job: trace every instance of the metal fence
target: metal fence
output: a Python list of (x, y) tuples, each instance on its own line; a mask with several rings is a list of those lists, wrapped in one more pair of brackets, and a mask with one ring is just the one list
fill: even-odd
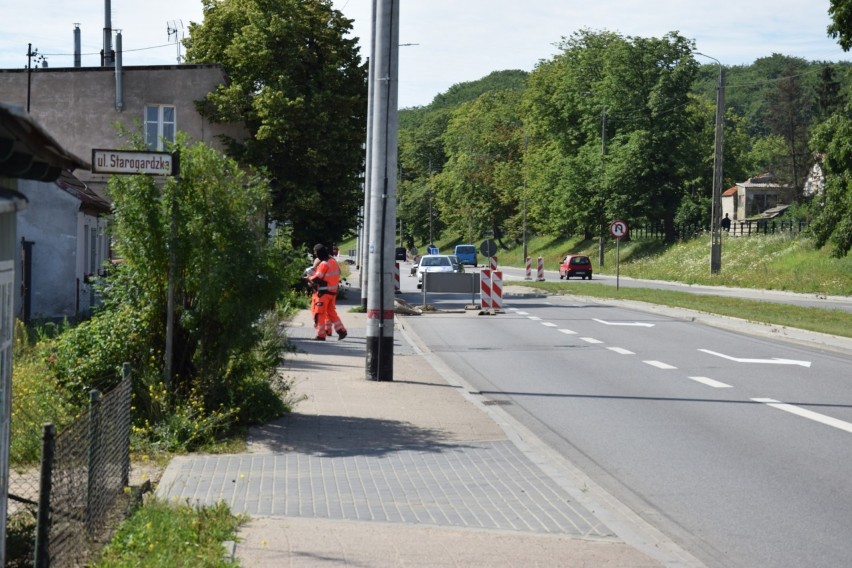
[(39, 483), (38, 514), (34, 565), (38, 568), (50, 566), (57, 567), (86, 565), (111, 536), (113, 530), (128, 511), (130, 499), (127, 493), (130, 469), (131, 379), (129, 366), (125, 364), (121, 383), (103, 397), (98, 391), (91, 391), (89, 410), (56, 435), (50, 423), (44, 429), (42, 459)]
[[(802, 220), (798, 221), (762, 219), (752, 220), (732, 221), (730, 228), (727, 232), (730, 236), (744, 236), (778, 234), (788, 234), (792, 235), (808, 231), (810, 222)], [(664, 226), (659, 223), (655, 223), (642, 226), (638, 226), (631, 229), (630, 236), (635, 239), (661, 239), (665, 238)], [(679, 224), (674, 227), (678, 239), (688, 239), (707, 231), (706, 227), (692, 224)]]

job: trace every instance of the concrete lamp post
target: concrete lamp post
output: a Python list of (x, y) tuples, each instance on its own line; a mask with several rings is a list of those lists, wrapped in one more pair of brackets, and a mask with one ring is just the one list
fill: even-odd
[(723, 160), (723, 143), (724, 89), (725, 85), (724, 68), (718, 59), (699, 52), (693, 53), (714, 60), (719, 66), (719, 75), (717, 89), (716, 114), (715, 121), (715, 140), (713, 186), (711, 216), (711, 245), (710, 268), (711, 274), (718, 274), (721, 270), (722, 233), (721, 228), (721, 203)]

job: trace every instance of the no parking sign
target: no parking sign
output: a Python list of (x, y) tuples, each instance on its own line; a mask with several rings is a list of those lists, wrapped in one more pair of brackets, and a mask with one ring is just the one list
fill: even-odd
[(627, 235), (628, 229), (627, 223), (621, 220), (614, 220), (610, 226), (610, 232), (612, 236), (616, 238), (617, 242), (616, 253), (616, 289), (619, 290), (619, 282), (620, 246), (620, 240)]

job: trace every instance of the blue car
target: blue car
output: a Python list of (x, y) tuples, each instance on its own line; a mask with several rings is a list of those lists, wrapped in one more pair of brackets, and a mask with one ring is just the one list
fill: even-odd
[(461, 264), (476, 267), (478, 263), (477, 250), (475, 246), (470, 244), (455, 245), (454, 253)]

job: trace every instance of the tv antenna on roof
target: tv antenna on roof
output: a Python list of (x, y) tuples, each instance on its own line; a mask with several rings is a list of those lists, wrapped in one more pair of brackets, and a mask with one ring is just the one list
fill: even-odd
[(177, 57), (177, 63), (180, 64), (182, 59), (181, 54), (181, 41), (184, 35), (183, 32), (184, 26), (181, 20), (172, 20), (167, 23), (167, 32), (169, 41), (171, 41), (172, 36), (174, 35), (176, 45)]

